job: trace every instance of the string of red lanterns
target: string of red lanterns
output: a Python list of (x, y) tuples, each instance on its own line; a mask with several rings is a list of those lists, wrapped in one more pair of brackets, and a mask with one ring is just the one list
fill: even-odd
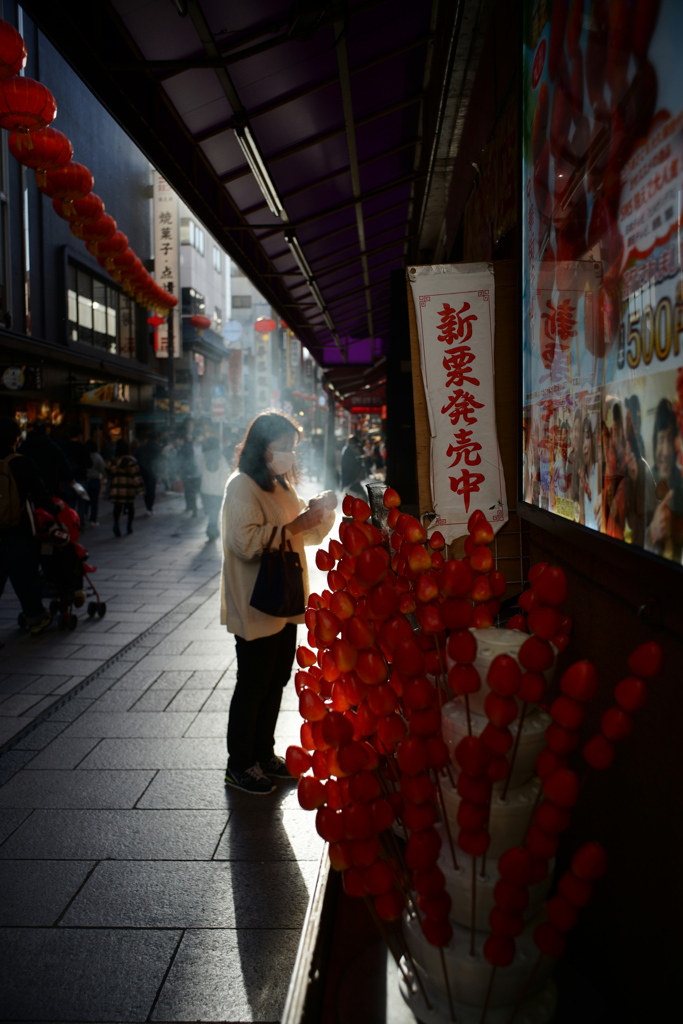
[(27, 56), (25, 42), (14, 26), (0, 18), (0, 127), (9, 131), (9, 149), (15, 160), (34, 171), (38, 188), (51, 199), (55, 213), (69, 222), (72, 234), (82, 240), (101, 265), (139, 305), (165, 315), (178, 304), (178, 299), (156, 282), (130, 247), (127, 236), (117, 228), (116, 220), (106, 213), (103, 201), (93, 193), (94, 179), (88, 167), (73, 161), (73, 146), (66, 136), (50, 126), (57, 113), (57, 104), (50, 90), (41, 83), (19, 74), (25, 65)]

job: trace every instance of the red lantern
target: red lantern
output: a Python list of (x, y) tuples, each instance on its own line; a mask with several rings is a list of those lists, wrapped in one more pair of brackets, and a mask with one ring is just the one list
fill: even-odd
[(190, 319), (190, 323), (199, 333), (211, 327), (211, 319), (203, 315), (193, 315)]
[(113, 236), (117, 229), (116, 221), (110, 216), (106, 214), (102, 214), (98, 219), (87, 223), (77, 220), (72, 223), (71, 230), (72, 234), (86, 242), (93, 241), (98, 243)]
[(12, 132), (9, 136), (8, 144), (12, 156), (23, 165), (32, 169), (45, 170), (54, 170), (66, 166), (73, 158), (73, 147), (66, 135), (51, 127), (47, 127), (37, 131), (29, 133), (23, 132)]
[(254, 324), (254, 329), (259, 333), (265, 334), (275, 330), (277, 325), (275, 321), (267, 317), (258, 317)]
[(35, 174), (37, 185), (40, 190), (51, 198), (56, 198), (64, 200), (74, 200), (82, 198), (93, 190), (94, 178), (88, 168), (81, 164), (72, 161), (64, 167), (50, 171), (37, 170)]
[(56, 214), (64, 219), (73, 221), (82, 225), (94, 223), (103, 216), (105, 209), (104, 203), (99, 196), (92, 192), (80, 199), (69, 201), (54, 198), (51, 203)]
[(147, 323), (154, 327), (155, 329), (162, 325), (166, 321), (166, 317), (157, 314), (147, 317)]
[(29, 78), (15, 76), (0, 82), (0, 126), (10, 131), (25, 132), (35, 132), (48, 126), (56, 116), (57, 108), (54, 98), (48, 89), (41, 83)]
[(94, 256), (113, 257), (125, 251), (128, 247), (128, 239), (122, 232), (117, 230), (110, 237), (97, 241), (90, 241), (86, 243), (86, 247)]
[(6, 21), (0, 19), (0, 80), (4, 80), (18, 74), (25, 65), (27, 57), (27, 52), (24, 40), (16, 28)]

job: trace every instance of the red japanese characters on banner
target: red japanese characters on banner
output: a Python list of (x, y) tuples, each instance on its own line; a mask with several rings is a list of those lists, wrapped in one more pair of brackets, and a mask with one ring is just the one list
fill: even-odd
[(436, 515), (431, 528), (438, 529), (449, 542), (467, 532), (467, 521), (474, 509), (484, 510), (496, 530), (508, 519), (505, 489), (496, 436), (493, 378), (494, 284), (489, 264), (460, 265), (410, 268), (408, 274), (415, 304), (423, 376), (431, 433), (430, 472), (433, 507)]

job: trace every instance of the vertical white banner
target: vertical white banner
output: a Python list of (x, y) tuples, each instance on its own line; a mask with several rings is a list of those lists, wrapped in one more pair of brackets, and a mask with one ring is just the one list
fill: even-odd
[(496, 532), (507, 521), (508, 513), (503, 470), (498, 445), (495, 417), (494, 360), (495, 295), (493, 269), (490, 264), (439, 265), (409, 268), (408, 275), (416, 315), (422, 372), (431, 434), (430, 457), (431, 495), (436, 516), (429, 530), (439, 529), (448, 543), (467, 533), (467, 521), (476, 509), (482, 510)]
[(270, 334), (255, 334), (254, 343), (255, 350), (254, 359), (254, 371), (255, 385), (254, 389), (256, 410), (260, 412), (273, 405), (273, 397), (271, 379), (271, 345)]
[[(153, 173), (154, 238), (155, 280), (166, 289), (171, 284), (173, 293), (179, 301), (172, 311), (173, 323), (174, 358), (179, 358), (182, 353), (181, 325), (180, 264), (179, 254), (180, 238), (179, 208), (177, 194), (155, 169)], [(156, 331), (156, 355), (160, 358), (166, 358), (168, 353), (168, 326), (165, 322)]]

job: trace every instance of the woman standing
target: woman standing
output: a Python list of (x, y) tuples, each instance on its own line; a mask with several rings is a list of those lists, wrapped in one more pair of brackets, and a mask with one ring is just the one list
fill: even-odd
[(113, 504), (113, 532), (116, 537), (121, 537), (120, 522), (122, 511), (127, 513), (127, 533), (132, 534), (135, 509), (134, 505), (136, 495), (144, 492), (144, 483), (137, 461), (130, 453), (130, 447), (127, 441), (121, 439), (116, 443), (115, 456), (110, 465), (109, 470), (111, 482), (109, 496)]
[(249, 605), (265, 546), (279, 546), (283, 540), (290, 541), (293, 549), (299, 553), (303, 569), (305, 599), (308, 595), (308, 576), (303, 545), (319, 544), (332, 527), (337, 497), (329, 491), (310, 501), (308, 508), (294, 489), (297, 478), (295, 448), (301, 432), (295, 423), (281, 412), (267, 411), (256, 416), (237, 451), (237, 468), (227, 482), (222, 509), (223, 561), (221, 587), (221, 621), (236, 638), (237, 680), (230, 708), (227, 736), (228, 764), (224, 783), (257, 795), (266, 795), (274, 790), (272, 778), (289, 778), (284, 760), (274, 753), (274, 734), (284, 687), (290, 675), (296, 649), (296, 624), (304, 621), (303, 615), (285, 619), (264, 614)]

